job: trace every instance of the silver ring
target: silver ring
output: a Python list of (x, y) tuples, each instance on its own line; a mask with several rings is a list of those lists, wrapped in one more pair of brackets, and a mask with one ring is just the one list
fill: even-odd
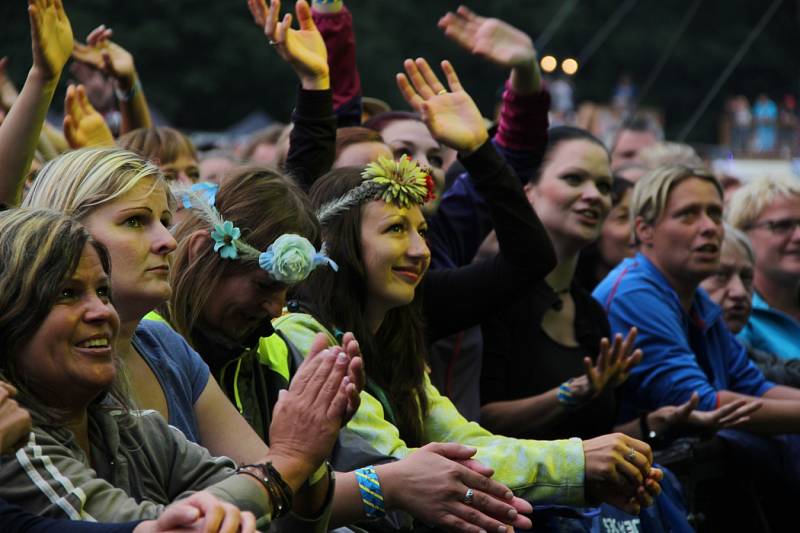
[(636, 451), (631, 447), (629, 447), (629, 450), (625, 457), (625, 458), (628, 462), (632, 462), (632, 461), (635, 457)]
[(268, 43), (270, 46), (274, 46), (278, 44), (277, 42), (271, 39), (268, 42)]
[(468, 487), (462, 501), (463, 501), (464, 504), (468, 505), (472, 505), (473, 503), (474, 497), (474, 493), (473, 489), (469, 488)]

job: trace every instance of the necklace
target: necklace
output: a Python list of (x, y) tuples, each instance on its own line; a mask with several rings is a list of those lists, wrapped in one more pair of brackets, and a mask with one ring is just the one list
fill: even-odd
[(563, 289), (555, 291), (554, 292), (557, 298), (551, 305), (551, 308), (556, 311), (562, 311), (564, 304), (563, 298), (562, 300), (562, 295), (568, 294), (570, 292), (570, 288), (568, 287)]

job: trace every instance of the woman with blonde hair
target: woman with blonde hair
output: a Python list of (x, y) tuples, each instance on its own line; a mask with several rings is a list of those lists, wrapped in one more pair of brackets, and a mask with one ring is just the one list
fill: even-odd
[(262, 463), (237, 467), (230, 459), (212, 457), (207, 450), (188, 441), (182, 433), (170, 428), (157, 412), (132, 410), (114, 344), (121, 324), (112, 302), (110, 254), (75, 220), (50, 210), (16, 209), (0, 213), (0, 369), (17, 391), (20, 403), (31, 411), (34, 427), (24, 447), (0, 467), (0, 498), (32, 512), (67, 518), (121, 522), (141, 518), (156, 518), (171, 501), (187, 497), (194, 501), (207, 531), (254, 530), (254, 515), (240, 513), (237, 507), (270, 521), (287, 513), (292, 504), (292, 478), (284, 479), (278, 469), (291, 473), (283, 456), (298, 454), (293, 441), (298, 432), (313, 441), (303, 461), (326, 457), (347, 408), (349, 394), (341, 384), (349, 362), (330, 351), (315, 357), (298, 371), (297, 385), (286, 392), (278, 403), (274, 423), (275, 447)]

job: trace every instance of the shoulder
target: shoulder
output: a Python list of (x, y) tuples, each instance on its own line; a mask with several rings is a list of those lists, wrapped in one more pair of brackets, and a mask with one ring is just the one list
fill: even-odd
[(135, 341), (142, 350), (142, 355), (149, 358), (160, 358), (165, 357), (176, 358), (197, 364), (205, 364), (199, 355), (186, 341), (183, 337), (170, 327), (167, 323), (146, 319), (141, 321), (134, 334)]
[(312, 315), (304, 313), (288, 313), (274, 320), (272, 324), (274, 328), (282, 333), (288, 341), (300, 350), (303, 354), (307, 353), (310, 348), (314, 338), (319, 333), (324, 333), (328, 340), (329, 345), (334, 345), (338, 343), (333, 333), (329, 330)]

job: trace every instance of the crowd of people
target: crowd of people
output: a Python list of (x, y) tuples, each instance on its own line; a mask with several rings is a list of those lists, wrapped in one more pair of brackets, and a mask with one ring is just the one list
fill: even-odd
[[(352, 13), (341, 0), (300, 0), (283, 16), (280, 0), (247, 0), (257, 30), (299, 78), (291, 124), (261, 132), (237, 153), (223, 148), (201, 154), (178, 129), (155, 127), (134, 59), (103, 25), (76, 42), (61, 0), (29, 0), (33, 63), (21, 91), (8, 97), (0, 137), (0, 531), (120, 532), (388, 531), (691, 531), (697, 524), (679, 480), (654, 454), (686, 438), (719, 443), (719, 458), (736, 463), (738, 480), (759, 488), (755, 505), (766, 512), (764, 527), (781, 523), (800, 478), (800, 184), (765, 177), (728, 192), (689, 146), (661, 140), (646, 122), (628, 121), (609, 147), (585, 128), (549, 125), (550, 98), (530, 36), (502, 20), (484, 17), (463, 6), (438, 21), (445, 39), (509, 72), (494, 125), (483, 117), (449, 60), (440, 63), (441, 75), (422, 57), (398, 64), (397, 86), (411, 111), (393, 111), (361, 94)], [(45, 121), (63, 70), (70, 60), (73, 74), (88, 82), (67, 89), (62, 132)], [(88, 83), (98, 77), (111, 81), (104, 88)]]

